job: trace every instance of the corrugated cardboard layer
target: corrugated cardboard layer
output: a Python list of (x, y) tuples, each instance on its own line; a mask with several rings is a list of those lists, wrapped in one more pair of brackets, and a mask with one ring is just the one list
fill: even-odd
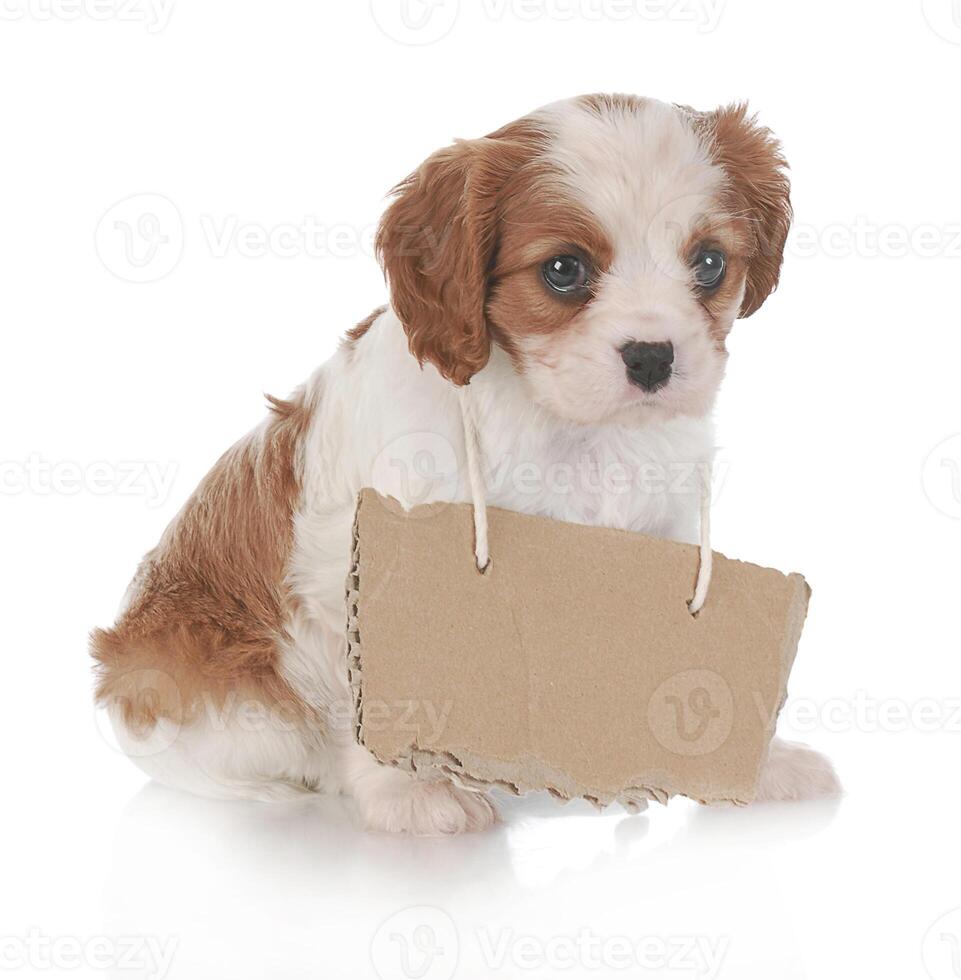
[(483, 576), (475, 569), (470, 505), (433, 504), (405, 512), (397, 502), (366, 489), (360, 495), (355, 519), (353, 567), (348, 582), (348, 666), (355, 705), (358, 740), (383, 763), (415, 769), (436, 768), (471, 786), (499, 785), (516, 792), (545, 788), (560, 797), (632, 803), (682, 794), (701, 801), (748, 802), (754, 798), (760, 765), (781, 707), (807, 608), (809, 589), (802, 578), (717, 555), (708, 602), (696, 618), (687, 609), (698, 567), (697, 548), (622, 531), (568, 524), (489, 508), (491, 569)]

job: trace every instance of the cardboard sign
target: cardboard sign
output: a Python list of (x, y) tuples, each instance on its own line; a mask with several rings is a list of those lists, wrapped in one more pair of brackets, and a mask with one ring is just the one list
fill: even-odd
[(353, 565), (348, 581), (348, 667), (355, 704), (357, 739), (383, 763), (417, 770), (435, 768), (469, 786), (495, 785), (517, 792), (546, 789), (561, 798), (630, 804), (682, 794), (703, 802), (750, 803), (784, 695), (811, 593), (803, 578), (716, 555), (708, 602), (696, 618), (687, 609), (699, 565), (697, 548), (624, 531), (576, 525), (489, 508), (491, 569), (479, 574), (474, 562), (472, 511), (468, 504), (431, 504), (409, 510), (369, 489), (361, 492), (355, 518)]

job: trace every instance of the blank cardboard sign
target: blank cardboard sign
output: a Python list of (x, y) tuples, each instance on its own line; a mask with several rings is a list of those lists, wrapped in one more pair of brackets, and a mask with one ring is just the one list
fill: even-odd
[(780, 709), (806, 613), (809, 590), (803, 578), (716, 555), (708, 601), (696, 619), (687, 609), (698, 567), (697, 548), (623, 531), (576, 525), (489, 508), (491, 568), (481, 575), (474, 563), (472, 511), (468, 504), (431, 504), (406, 511), (394, 500), (366, 489), (360, 495), (355, 519), (353, 565), (348, 581), (348, 668), (354, 699), (357, 739), (381, 762), (410, 769), (436, 768), (468, 786), (496, 785), (518, 792), (544, 788), (561, 798), (583, 797), (602, 805), (616, 800), (629, 805), (680, 794), (702, 801), (750, 802), (754, 798), (760, 767)]

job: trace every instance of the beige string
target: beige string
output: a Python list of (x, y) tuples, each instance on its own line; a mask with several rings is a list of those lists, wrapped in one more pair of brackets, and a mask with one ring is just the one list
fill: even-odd
[(488, 546), (488, 526), (484, 487), (479, 462), (479, 440), (471, 401), (467, 385), (461, 385), (458, 390), (463, 424), (468, 473), (472, 501), (475, 538), (475, 559), (478, 570), (483, 573), (489, 569), (491, 563)]
[(689, 603), (689, 609), (692, 615), (697, 615), (702, 609), (707, 598), (712, 572), (712, 564), (713, 556), (710, 540), (711, 480), (709, 471), (703, 475), (701, 490), (700, 513), (700, 532), (699, 565), (694, 594)]
[[(458, 388), (458, 392), (463, 424), (468, 474), (473, 511), (475, 561), (479, 571), (486, 572), (491, 566), (488, 543), (488, 525), (484, 486), (479, 461), (480, 450), (477, 427), (468, 386), (464, 385)], [(706, 603), (712, 572), (712, 552), (710, 542), (711, 483), (709, 473), (702, 479), (700, 510), (700, 540), (698, 573), (693, 596), (688, 604), (691, 615), (697, 615)]]

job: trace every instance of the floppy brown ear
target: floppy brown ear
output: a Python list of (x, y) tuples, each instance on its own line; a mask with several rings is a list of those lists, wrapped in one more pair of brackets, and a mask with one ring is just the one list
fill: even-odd
[(753, 231), (754, 247), (747, 271), (744, 295), (739, 315), (745, 318), (756, 311), (778, 283), (785, 242), (793, 215), (789, 196), (790, 184), (785, 172), (787, 166), (779, 143), (768, 128), (758, 125), (755, 116), (749, 116), (745, 103), (720, 108), (702, 117), (713, 158), (722, 166), (729, 180), (730, 207), (733, 213), (746, 215)]
[(484, 309), (488, 276), (496, 244), (497, 203), (499, 192), (514, 169), (523, 162), (524, 146), (512, 140), (488, 137), (458, 143), (437, 152), (394, 189), (397, 197), (384, 214), (377, 233), (376, 247), (388, 278), (392, 305), (406, 331), (411, 352), (422, 362), (430, 361), (444, 377), (461, 386), (486, 364), (490, 354), (491, 341)]

